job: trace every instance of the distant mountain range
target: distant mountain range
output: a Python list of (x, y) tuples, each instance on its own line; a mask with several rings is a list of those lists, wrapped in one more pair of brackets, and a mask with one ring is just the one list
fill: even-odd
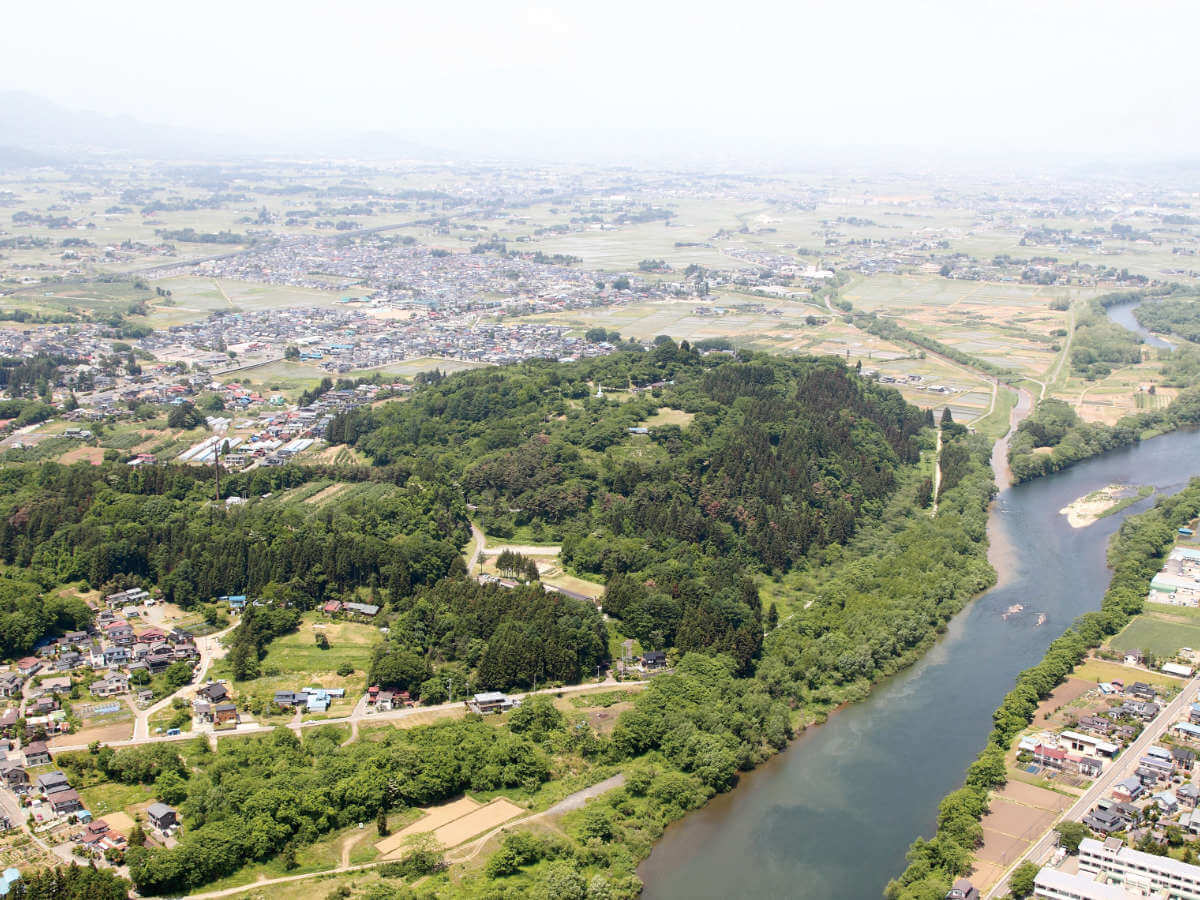
[(1197, 159), (1145, 158), (1123, 154), (1089, 157), (1072, 154), (957, 154), (950, 150), (881, 145), (840, 147), (797, 143), (739, 132), (720, 135), (697, 129), (548, 128), (535, 131), (413, 128), (397, 132), (332, 128), (261, 137), (149, 123), (131, 116), (75, 110), (29, 92), (0, 90), (0, 169), (42, 166), (111, 156), (169, 160), (329, 159), (335, 158), (377, 161), (575, 163), (676, 168), (695, 171), (730, 171), (927, 170), (976, 172), (980, 169), (1090, 173), (1118, 171), (1144, 174), (1193, 173), (1200, 163)]
[(0, 133), (5, 136), (4, 146), (0, 147), (0, 169), (43, 165), (101, 155), (138, 156), (165, 159), (236, 158), (270, 156), (285, 157), (331, 156), (382, 159), (457, 159), (463, 154), (397, 135), (376, 132), (357, 134), (299, 135), (265, 139), (148, 123), (128, 115), (116, 116), (71, 109), (28, 92), (0, 92)]

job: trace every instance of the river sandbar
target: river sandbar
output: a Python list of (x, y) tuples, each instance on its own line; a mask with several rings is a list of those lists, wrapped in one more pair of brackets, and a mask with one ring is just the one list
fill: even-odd
[(1091, 525), (1124, 500), (1136, 498), (1140, 489), (1131, 485), (1111, 484), (1077, 499), (1060, 510), (1060, 514), (1065, 515), (1071, 528), (1082, 528)]

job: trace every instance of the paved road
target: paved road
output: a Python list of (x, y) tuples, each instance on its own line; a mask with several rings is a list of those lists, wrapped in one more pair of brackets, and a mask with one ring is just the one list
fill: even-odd
[(213, 661), (221, 655), (220, 639), (237, 627), (237, 622), (219, 632), (195, 639), (196, 647), (200, 655), (198, 673), (191, 683), (185, 685), (172, 694), (165, 697), (143, 710), (135, 712), (134, 732), (132, 736), (134, 740), (150, 738), (149, 721), (151, 716), (170, 705), (174, 699), (191, 695), (204, 684), (206, 675)]
[[(1113, 784), (1136, 767), (1145, 750), (1156, 741), (1179, 716), (1180, 711), (1189, 703), (1193, 701), (1200, 686), (1200, 675), (1187, 683), (1177, 696), (1159, 714), (1143, 732), (1079, 799), (1059, 820), (1080, 820), (1095, 804), (1107, 794)], [(1047, 857), (1057, 842), (1057, 835), (1051, 828), (1020, 857), (1010, 867), (999, 882), (986, 894), (986, 898), (997, 898), (1007, 893), (1007, 881), (1013, 870), (1027, 859), (1040, 863)]]
[[(464, 701), (460, 701), (430, 706), (420, 706), (369, 714), (361, 701), (350, 715), (343, 717), (304, 721), (298, 724), (289, 723), (288, 727), (295, 729), (358, 723), (390, 722), (424, 714), (462, 710)], [(601, 688), (620, 689), (647, 685), (648, 680), (618, 682), (610, 678), (606, 681), (537, 690), (509, 696), (520, 699), (538, 694), (572, 694)], [(185, 732), (179, 735), (157, 735), (118, 741), (105, 742), (106, 746), (117, 748), (151, 743), (192, 740), (201, 733)], [(270, 733), (277, 726), (246, 723), (235, 730), (210, 732), (206, 735), (213, 740), (227, 737)], [(88, 749), (86, 745), (69, 745), (52, 748), (54, 753)]]

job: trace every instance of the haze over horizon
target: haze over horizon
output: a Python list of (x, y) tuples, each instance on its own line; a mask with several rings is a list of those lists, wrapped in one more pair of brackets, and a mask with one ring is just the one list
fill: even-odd
[[(469, 0), (450, 9), (362, 0), (331, 13), (316, 2), (237, 4), (216, 0), (200, 18), (138, 0), (111, 9), (76, 3), (53, 7), (22, 4), (6, 11), (8, 27), (0, 35), (0, 90), (29, 92), (66, 107), (199, 132), (244, 136), (250, 145), (330, 148), (340, 139), (378, 133), (428, 142), (436, 137), (519, 155), (654, 154), (685, 159), (698, 153), (757, 156), (807, 154), (817, 158), (848, 147), (912, 156), (929, 151), (943, 155), (1175, 159), (1192, 157), (1200, 138), (1200, 122), (1185, 113), (1200, 84), (1189, 46), (1200, 15), (1195, 5), (1162, 1), (1132, 8), (1115, 2), (914, 3), (897, 5), (868, 0), (842, 5), (745, 3), (735, 9), (693, 3), (496, 5)], [(21, 144), (21, 134), (10, 134), (1, 143)]]

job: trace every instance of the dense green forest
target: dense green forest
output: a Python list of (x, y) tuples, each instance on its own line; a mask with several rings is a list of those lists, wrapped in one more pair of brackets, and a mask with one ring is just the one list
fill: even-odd
[[(153, 784), (158, 796), (178, 807), (188, 827), (175, 848), (168, 850), (131, 847), (127, 854), (130, 874), (139, 890), (148, 893), (183, 893), (236, 870), (246, 863), (290, 853), (331, 830), (376, 819), (379, 810), (441, 803), (467, 790), (482, 791), (520, 787), (531, 791), (551, 776), (547, 754), (527, 738), (508, 729), (497, 729), (476, 717), (470, 721), (453, 721), (414, 729), (388, 730), (372, 740), (341, 745), (344, 736), (336, 728), (307, 734), (303, 743), (287, 728), (278, 728), (269, 736), (223, 743), (219, 753), (213, 753), (203, 739), (188, 743), (183, 756), (173, 747), (154, 748), (169, 758), (141, 774), (140, 781)], [(104, 748), (59, 755), (58, 761), (84, 785), (92, 772), (99, 781), (126, 755), (145, 749), (113, 751)]]
[(1200, 343), (1200, 301), (1195, 298), (1176, 298), (1172, 297), (1141, 305), (1134, 311), (1134, 315), (1143, 327), (1156, 332), (1176, 335), (1188, 341)]
[(1183, 345), (1170, 352), (1160, 354), (1164, 386), (1184, 388), (1200, 383), (1200, 347), (1193, 347), (1189, 345)]
[(1110, 542), (1107, 561), (1114, 573), (1099, 610), (1082, 614), (1048, 649), (1041, 663), (1018, 674), (1016, 684), (993, 714), (994, 726), (987, 745), (967, 771), (964, 787), (948, 795), (940, 805), (936, 835), (930, 840), (918, 838), (907, 853), (908, 867), (899, 879), (889, 883), (885, 896), (891, 900), (942, 900), (955, 877), (969, 872), (973, 852), (984, 841), (980, 820), (987, 809), (988, 793), (1006, 782), (1005, 754), (1018, 734), (1032, 722), (1038, 703), (1068, 676), (1088, 652), (1119, 631), (1142, 610), (1150, 579), (1160, 570), (1163, 557), (1175, 545), (1176, 529), (1200, 514), (1200, 478), (1193, 478), (1185, 489), (1173, 496), (1161, 498), (1153, 509), (1125, 520)]
[(7, 895), (16, 900), (89, 900), (126, 900), (129, 894), (130, 882), (107, 869), (99, 869), (92, 866), (81, 866), (73, 863), (70, 865), (22, 872), (20, 880)]
[[(479, 685), (502, 687), (528, 687), (549, 682), (575, 682), (607, 660), (607, 637), (603, 621), (595, 604), (544, 590), (536, 584), (510, 590), (495, 584), (482, 584), (465, 577), (447, 579), (392, 603), (396, 616), (391, 620), (387, 642), (377, 649), (368, 680), (388, 688), (407, 690), (427, 700), (445, 700), (444, 682), (449, 676), (464, 684), (467, 670), (477, 668)], [(457, 663), (433, 677), (427, 660)]]
[[(596, 732), (582, 716), (562, 717), (543, 696), (532, 700), (504, 726), (476, 719), (385, 733), (383, 740), (342, 744), (344, 732), (319, 730), (301, 743), (284, 728), (275, 736), (237, 741), (214, 756), (203, 742), (188, 743), (181, 759), (171, 747), (76, 753), (59, 759), (85, 783), (92, 769), (96, 779), (151, 781), (158, 796), (181, 806), (186, 836), (175, 850), (130, 851), (131, 875), (146, 893), (176, 892), (206, 883), (254, 860), (291, 855), (330, 830), (376, 817), (383, 805), (392, 810), (446, 799), (463, 790), (482, 791), (508, 786), (522, 794), (534, 790), (564, 764), (594, 772), (593, 781), (619, 769), (627, 782), (566, 819), (562, 838), (515, 832), (483, 871), (457, 881), (439, 875), (425, 886), (431, 897), (552, 896), (562, 881), (600, 885), (610, 897), (635, 897), (640, 886), (634, 870), (670, 822), (736, 783), (738, 773), (752, 768), (784, 747), (798, 721), (816, 720), (842, 702), (861, 698), (873, 682), (912, 661), (974, 594), (991, 584), (993, 576), (984, 556), (987, 501), (993, 493), (983, 439), (962, 437), (970, 460), (934, 518), (913, 505), (917, 478), (907, 477), (879, 518), (865, 524), (846, 544), (826, 547), (819, 564), (793, 575), (801, 609), (771, 632), (751, 675), (739, 678), (737, 661), (730, 654), (685, 653), (670, 673), (657, 676), (620, 716), (610, 736)], [(443, 595), (437, 602), (448, 609), (477, 599), (460, 580), (451, 579), (413, 596)], [(513, 608), (524, 603), (511, 591)]]
[[(385, 496), (363, 502), (309, 509), (300, 504), (257, 502), (229, 507), (211, 502), (211, 473), (179, 465), (136, 469), (117, 464), (65, 466), (49, 462), (38, 466), (11, 466), (0, 471), (0, 559), (43, 588), (76, 581), (97, 589), (129, 584), (159, 585), (166, 600), (188, 607), (224, 594), (286, 592), (287, 602), (303, 610), (376, 580), (404, 588), (435, 582), (462, 565), (458, 550), (469, 534), (462, 498), (446, 482), (421, 482), (399, 467), (344, 469), (294, 466), (227, 476), (222, 482), (222, 495), (259, 497), (332, 475), (343, 480), (376, 480), (390, 487)], [(34, 641), (61, 628), (63, 616), (78, 618), (75, 611), (52, 599), (41, 617), (23, 608), (19, 591), (5, 592), (0, 581), (0, 655), (23, 653)]]
[[(577, 571), (612, 582), (605, 605), (648, 647), (729, 653), (742, 674), (748, 672), (762, 645), (762, 608), (751, 572), (779, 573), (805, 562), (810, 552), (851, 538), (862, 519), (877, 516), (897, 486), (901, 471), (917, 459), (924, 415), (892, 391), (858, 378), (836, 360), (708, 357), (668, 341), (647, 352), (628, 352), (569, 366), (543, 362), (463, 374), (433, 382), (408, 401), (348, 414), (332, 424), (332, 438), (350, 441), (380, 463), (410, 467), (415, 472), (440, 470), (462, 486), (489, 533), (504, 535), (519, 527), (562, 542), (562, 560)], [(687, 427), (671, 424), (629, 434), (662, 406), (693, 415)], [(446, 593), (459, 587), (418, 597), (435, 612), (454, 607)], [(451, 635), (449, 659), (463, 659), (474, 634)], [(555, 668), (569, 673), (598, 661), (585, 651)], [(544, 663), (527, 660), (515, 683), (528, 683)], [(517, 642), (515, 625), (504, 630)]]
[[(1018, 483), (1055, 472), (1102, 452), (1135, 443), (1148, 434), (1158, 434), (1180, 427), (1200, 424), (1200, 386), (1183, 390), (1167, 408), (1125, 416), (1114, 425), (1084, 422), (1067, 402), (1051, 398), (1040, 401), (1030, 415), (1020, 423), (1010, 442), (1009, 460), (1014, 480)], [(1051, 452), (1037, 452), (1037, 448), (1052, 448)]]
[[(1097, 380), (1108, 376), (1115, 368), (1140, 362), (1142, 358), (1142, 340), (1137, 334), (1110, 320), (1104, 312), (1105, 307), (1113, 304), (1104, 302), (1104, 298), (1096, 298), (1078, 310), (1076, 317), (1075, 330), (1072, 339), (1070, 360), (1073, 371), (1089, 380)], [(1124, 295), (1105, 295), (1110, 297)]]

